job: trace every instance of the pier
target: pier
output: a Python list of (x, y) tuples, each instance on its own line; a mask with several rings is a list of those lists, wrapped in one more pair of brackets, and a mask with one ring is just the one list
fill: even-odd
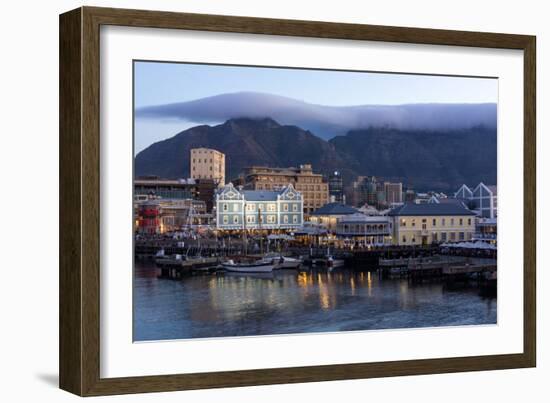
[(394, 275), (405, 276), (413, 280), (421, 280), (429, 278), (442, 278), (448, 281), (467, 281), (473, 279), (485, 282), (496, 280), (497, 264), (495, 259), (465, 257), (453, 256), (445, 256), (438, 255), (427, 257), (388, 259), (380, 259), (378, 266), (381, 277), (389, 277)]
[(187, 259), (178, 258), (173, 256), (168, 257), (160, 257), (155, 260), (156, 265), (160, 268), (160, 278), (180, 279), (195, 272), (208, 272), (216, 270), (220, 262), (219, 258), (215, 257), (199, 257)]

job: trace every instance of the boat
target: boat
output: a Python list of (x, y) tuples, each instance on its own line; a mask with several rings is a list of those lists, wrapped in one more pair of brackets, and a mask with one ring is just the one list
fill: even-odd
[(231, 259), (221, 264), (225, 270), (232, 272), (249, 273), (261, 273), (272, 272), (275, 266), (273, 261), (271, 260), (262, 259), (251, 262), (236, 262)]
[(278, 269), (299, 269), (301, 265), (302, 261), (299, 259), (290, 257), (282, 256), (281, 256), (276, 264), (275, 268)]
[(332, 269), (344, 266), (345, 262), (343, 259), (335, 259), (331, 256), (330, 255), (327, 259), (327, 268), (328, 266), (331, 270)]
[(267, 253), (263, 259), (266, 260), (271, 260), (274, 264), (274, 269), (298, 269), (302, 263), (301, 259), (284, 256), (277, 253)]

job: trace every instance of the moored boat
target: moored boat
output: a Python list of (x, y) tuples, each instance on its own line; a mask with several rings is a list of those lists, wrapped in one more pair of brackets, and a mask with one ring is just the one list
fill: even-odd
[(343, 259), (335, 259), (331, 256), (329, 256), (327, 260), (327, 266), (331, 269), (340, 267), (344, 266), (345, 262)]
[(248, 273), (260, 273), (271, 272), (274, 268), (274, 264), (272, 260), (267, 260), (263, 259), (251, 262), (236, 262), (231, 259), (221, 264), (225, 270), (233, 272)]
[(267, 253), (263, 259), (266, 260), (271, 260), (274, 264), (274, 269), (298, 269), (302, 263), (302, 260), (298, 258), (294, 258), (285, 256), (275, 253)]

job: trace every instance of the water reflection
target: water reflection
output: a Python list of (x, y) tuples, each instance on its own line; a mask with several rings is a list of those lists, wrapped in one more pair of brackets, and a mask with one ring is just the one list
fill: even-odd
[(284, 270), (266, 274), (252, 274), (224, 273), (194, 276), (178, 281), (156, 278), (157, 271), (152, 263), (137, 262), (134, 286), (134, 340), (153, 340), (187, 338), (279, 334), (312, 332), (358, 330), (480, 324), (496, 323), (496, 300), (481, 298), (476, 288), (464, 288), (448, 290), (440, 283), (413, 284), (404, 279), (390, 280), (379, 278), (376, 273), (351, 271), (343, 269), (331, 273), (325, 270), (302, 272)]

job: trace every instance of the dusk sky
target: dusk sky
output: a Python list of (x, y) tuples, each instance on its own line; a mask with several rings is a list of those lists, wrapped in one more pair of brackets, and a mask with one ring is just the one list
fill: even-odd
[[(222, 94), (246, 92), (263, 93), (283, 96), (311, 104), (330, 106), (389, 105), (436, 103), (470, 104), (475, 103), (497, 103), (498, 93), (498, 80), (489, 78), (458, 77), (337, 71), (206, 65), (175, 63), (135, 62), (135, 110), (149, 106), (186, 102)], [(174, 116), (150, 117), (142, 117), (138, 115), (135, 122), (135, 153), (139, 152), (154, 142), (170, 137), (185, 129), (200, 124), (216, 124), (220, 121), (200, 121)]]

